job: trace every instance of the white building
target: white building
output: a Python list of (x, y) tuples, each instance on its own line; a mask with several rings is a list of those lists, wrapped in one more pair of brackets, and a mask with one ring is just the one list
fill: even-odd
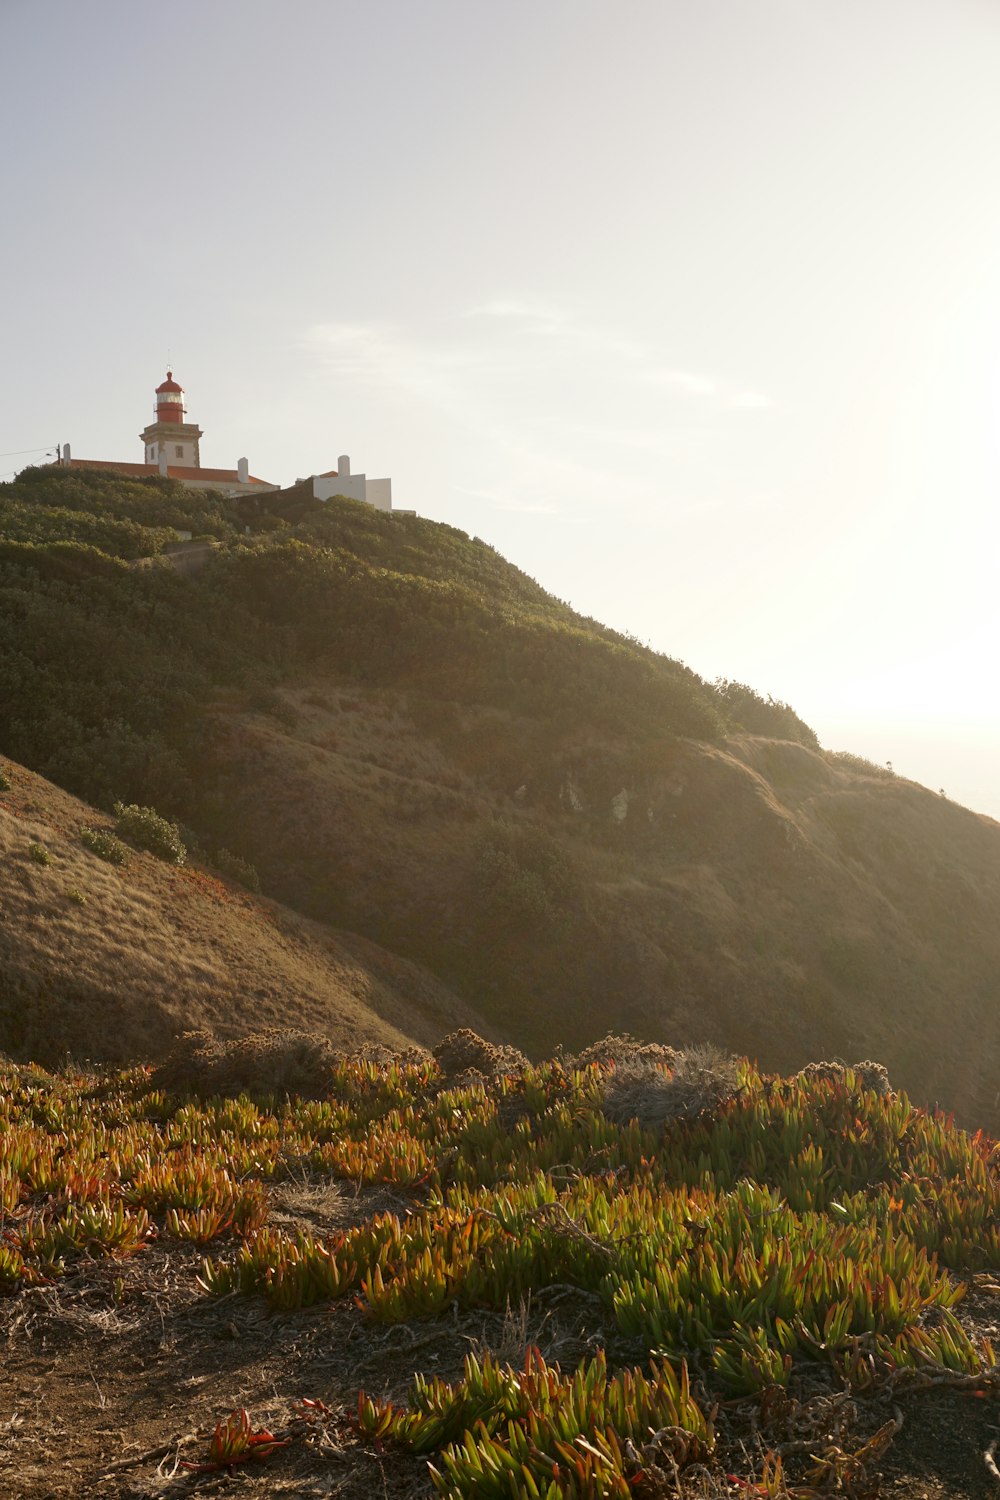
[(337, 495), (362, 501), (384, 512), (392, 512), (391, 478), (369, 479), (364, 473), (352, 475), (349, 455), (341, 455), (337, 461), (337, 468), (319, 475), (312, 476), (312, 493), (315, 500), (326, 501)]

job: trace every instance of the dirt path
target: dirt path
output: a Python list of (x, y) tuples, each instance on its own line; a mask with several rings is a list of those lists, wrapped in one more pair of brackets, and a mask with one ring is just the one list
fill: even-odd
[[(130, 1260), (89, 1262), (61, 1283), (0, 1302), (0, 1493), (16, 1500), (169, 1500), (173, 1497), (226, 1494), (406, 1500), (433, 1494), (424, 1460), (362, 1443), (349, 1421), (361, 1385), (373, 1394), (403, 1395), (415, 1370), (455, 1378), (466, 1353), (492, 1347), (516, 1363), (529, 1342), (570, 1368), (592, 1345), (585, 1309), (539, 1303), (513, 1317), (472, 1313), (396, 1328), (368, 1324), (350, 1301), (285, 1315), (272, 1313), (258, 1299), (207, 1299), (196, 1284), (202, 1253), (193, 1247), (155, 1246)], [(977, 1500), (1000, 1493), (1000, 1483), (983, 1457), (1000, 1438), (1000, 1404), (995, 1395), (951, 1389), (902, 1391), (885, 1403), (857, 1402), (851, 1444), (856, 1447), (896, 1411), (902, 1428), (876, 1470), (843, 1492), (862, 1500), (875, 1495), (897, 1500)], [(248, 1409), (255, 1424), (294, 1440), (263, 1463), (203, 1475), (180, 1465), (205, 1460), (214, 1424), (239, 1406)], [(996, 1327), (997, 1293), (971, 1297), (962, 1317), (984, 1333)], [(719, 1478), (719, 1487), (696, 1491), (702, 1496), (747, 1494)], [(290, 1200), (284, 1211), (290, 1220), (302, 1206)]]

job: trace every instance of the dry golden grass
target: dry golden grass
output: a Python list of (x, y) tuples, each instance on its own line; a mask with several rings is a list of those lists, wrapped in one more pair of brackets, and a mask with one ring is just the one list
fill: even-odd
[[(455, 1025), (483, 1023), (428, 974), (365, 940), (336, 933), (221, 880), (198, 866), (175, 867), (136, 851), (124, 869), (107, 864), (80, 844), (80, 829), (111, 822), (29, 771), (3, 762), (12, 789), (0, 794), (0, 1049), (43, 1062), (58, 1061), (67, 1054), (106, 1062), (161, 1055), (179, 1032), (204, 1028), (222, 1039), (269, 1027), (295, 1028), (320, 1034), (345, 1051), (367, 1042), (398, 1047), (431, 1042)], [(47, 851), (48, 864), (31, 855), (32, 845)]]

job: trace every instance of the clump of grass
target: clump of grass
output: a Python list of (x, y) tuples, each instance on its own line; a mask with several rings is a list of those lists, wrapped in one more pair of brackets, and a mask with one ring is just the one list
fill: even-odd
[(66, 893), (68, 899), (74, 904), (81, 907), (87, 904), (88, 898), (78, 887), (70, 887)]
[(736, 1093), (739, 1083), (738, 1060), (716, 1047), (708, 1044), (688, 1049), (678, 1054), (669, 1073), (654, 1062), (625, 1063), (610, 1075), (604, 1089), (603, 1110), (608, 1119), (623, 1125), (635, 1119), (643, 1129), (661, 1130), (671, 1121), (696, 1119), (703, 1114), (715, 1111)]
[(12, 783), (9, 777), (0, 769), (0, 793), (10, 791), (12, 788)]
[(114, 805), (117, 833), (137, 847), (147, 851), (171, 863), (182, 864), (186, 857), (186, 849), (177, 826), (157, 813), (155, 809), (134, 804), (126, 805), (119, 802)]
[(29, 847), (28, 853), (31, 860), (35, 863), (44, 866), (51, 865), (53, 857), (48, 849), (40, 843), (34, 842)]
[(130, 853), (126, 845), (108, 830), (93, 828), (83, 828), (80, 833), (81, 843), (99, 858), (118, 867), (128, 865)]

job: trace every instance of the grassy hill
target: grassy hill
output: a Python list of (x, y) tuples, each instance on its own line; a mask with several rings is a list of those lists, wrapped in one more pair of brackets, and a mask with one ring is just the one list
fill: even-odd
[(112, 820), (22, 768), (0, 760), (0, 1047), (12, 1055), (52, 1065), (69, 1055), (119, 1062), (163, 1054), (184, 1030), (207, 1030), (220, 1039), (244, 1034), (248, 1027), (306, 1028), (348, 1052), (367, 1044), (394, 1047), (432, 1042), (452, 1024), (483, 1024), (431, 975), (355, 936), (327, 929), (244, 889), (198, 862), (174, 865), (141, 850), (124, 851), (126, 866), (109, 864), (81, 841), (85, 830), (112, 831)]
[[(818, 1056), (877, 1055), (919, 1100), (944, 1102), (972, 1121), (997, 1121), (1000, 827), (858, 759), (826, 753), (792, 709), (737, 683), (707, 684), (683, 666), (572, 612), (483, 543), (445, 525), (381, 514), (349, 500), (311, 506), (300, 494), (268, 497), (269, 513), (242, 513), (218, 497), (188, 494), (173, 483), (37, 468), (0, 491), (0, 750), (106, 810), (117, 799), (151, 805), (188, 825), (210, 853), (224, 847), (256, 865), (267, 894), (307, 917), (356, 934), (422, 967), (534, 1055), (587, 1042), (613, 1026), (677, 1042), (715, 1040), (787, 1070)], [(181, 576), (161, 554), (173, 526), (216, 540), (211, 562), (195, 576)]]
[[(25, 1497), (165, 1498), (232, 1487), (263, 1495), (544, 1496), (549, 1500), (915, 1495), (934, 1500), (992, 1494), (995, 1421), (1000, 1195), (995, 1141), (914, 1104), (889, 1084), (983, 1124), (997, 1121), (1000, 826), (853, 757), (826, 753), (793, 710), (735, 682), (714, 684), (571, 611), (485, 545), (450, 528), (291, 493), (247, 512), (167, 483), (34, 469), (0, 494), (0, 1046), (31, 1065), (0, 1060), (0, 1404), (0, 1490)], [(115, 845), (115, 802), (157, 806), (197, 853), (183, 864)], [(214, 541), (205, 567), (181, 575), (163, 551), (177, 528)], [(423, 1056), (399, 1049), (469, 1023), (549, 1059), (536, 1065), (462, 1030)], [(591, 1040), (612, 1026), (704, 1048)], [(263, 898), (218, 873), (261, 877)], [(142, 1056), (158, 1066), (98, 1067)]]

